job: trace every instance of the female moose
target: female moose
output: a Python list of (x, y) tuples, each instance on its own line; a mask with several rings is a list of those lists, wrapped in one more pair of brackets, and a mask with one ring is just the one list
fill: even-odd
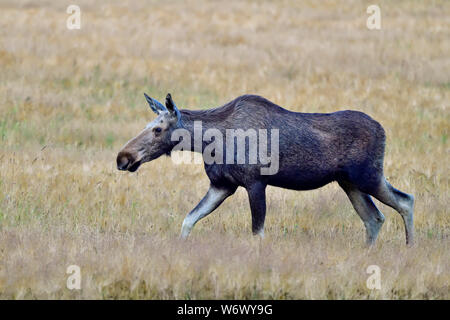
[[(189, 110), (178, 110), (169, 93), (166, 98), (165, 106), (145, 94), (148, 103), (157, 116), (139, 135), (129, 141), (119, 152), (117, 158), (117, 166), (119, 170), (136, 171), (142, 163), (151, 161), (164, 154), (168, 155), (180, 141), (173, 141), (172, 136), (177, 130), (184, 130), (194, 135), (195, 123), (201, 121), (203, 133), (212, 128), (226, 136), (227, 130), (278, 130), (277, 171), (270, 174), (262, 174), (261, 170), (265, 166), (262, 161), (238, 163), (216, 163), (205, 162), (205, 170), (210, 181), (209, 190), (201, 201), (184, 219), (181, 232), (183, 238), (187, 237), (196, 222), (213, 211), (241, 185), (247, 190), (251, 209), (253, 233), (263, 235), (266, 206), (265, 190), (267, 185), (296, 190), (309, 190), (319, 188), (336, 180), (347, 195), (366, 228), (366, 240), (369, 245), (373, 245), (385, 218), (372, 201), (371, 196), (398, 211), (404, 221), (407, 245), (413, 242), (413, 215), (414, 197), (396, 189), (389, 184), (383, 175), (383, 166), (385, 143), (385, 133), (380, 124), (362, 112), (346, 110), (332, 113), (300, 113), (288, 111), (260, 96), (250, 95), (241, 96), (222, 106), (213, 109), (197, 111)], [(217, 148), (225, 154), (237, 154), (238, 145), (226, 143)], [(209, 144), (218, 142), (214, 141), (202, 141), (200, 146), (190, 150), (203, 153)], [(245, 146), (246, 159), (250, 159), (252, 150), (249, 146)]]

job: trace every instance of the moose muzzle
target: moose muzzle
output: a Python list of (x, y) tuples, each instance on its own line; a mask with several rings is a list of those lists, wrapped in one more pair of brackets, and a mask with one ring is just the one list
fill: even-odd
[(127, 170), (131, 172), (132, 172), (136, 171), (139, 167), (141, 163), (140, 159), (137, 161), (135, 156), (128, 152), (124, 151), (120, 151), (117, 157), (117, 166), (118, 170)]

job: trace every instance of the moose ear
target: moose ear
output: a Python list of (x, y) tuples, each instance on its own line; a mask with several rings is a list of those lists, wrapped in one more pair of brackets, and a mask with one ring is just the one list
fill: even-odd
[(170, 93), (168, 93), (166, 97), (165, 104), (167, 109), (170, 113), (175, 114), (179, 117), (180, 113), (177, 107), (173, 101)]
[(144, 95), (152, 111), (159, 115), (162, 111), (166, 111), (166, 108), (159, 102), (157, 100), (150, 97), (145, 93), (144, 94)]

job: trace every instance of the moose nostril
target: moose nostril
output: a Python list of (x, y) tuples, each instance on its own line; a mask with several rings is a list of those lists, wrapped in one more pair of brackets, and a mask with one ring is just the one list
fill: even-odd
[(125, 161), (124, 161), (117, 167), (121, 170), (122, 170), (126, 169), (129, 163), (129, 161), (127, 160)]
[(120, 170), (126, 170), (131, 161), (127, 156), (123, 155), (119, 155), (117, 158), (117, 168)]

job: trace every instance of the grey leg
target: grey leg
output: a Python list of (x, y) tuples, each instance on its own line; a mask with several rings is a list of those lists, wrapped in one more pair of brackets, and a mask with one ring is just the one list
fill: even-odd
[(397, 211), (402, 217), (404, 222), (405, 227), (406, 239), (406, 244), (410, 245), (413, 243), (414, 237), (413, 213), (414, 211), (414, 196), (405, 193), (392, 187), (383, 177), (379, 187), (373, 192), (370, 194), (383, 203), (391, 207)]
[(384, 215), (379, 211), (368, 194), (362, 192), (354, 186), (350, 184), (343, 183), (339, 183), (346, 193), (352, 204), (355, 210), (358, 214), (362, 220), (365, 226), (366, 230), (366, 243), (370, 246), (374, 244), (377, 238), (380, 229), (385, 219)]
[(209, 189), (207, 193), (199, 203), (185, 218), (182, 225), (181, 234), (181, 238), (186, 238), (189, 234), (194, 225), (201, 219), (209, 214), (217, 208), (224, 200), (235, 192), (236, 187), (232, 187), (228, 188), (217, 187), (211, 184)]

